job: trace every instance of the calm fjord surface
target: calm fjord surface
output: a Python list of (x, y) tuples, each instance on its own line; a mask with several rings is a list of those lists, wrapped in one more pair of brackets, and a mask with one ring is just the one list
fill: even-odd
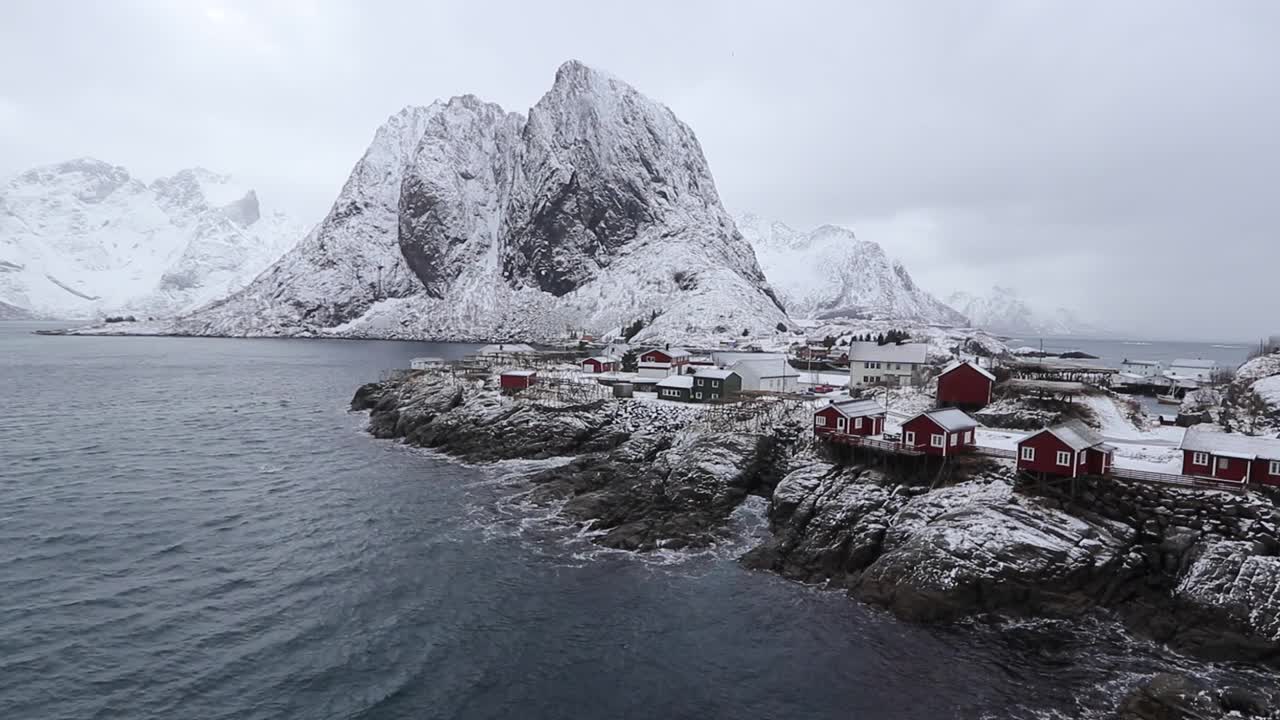
[(1013, 626), (999, 633), (971, 627), (943, 629), (904, 625), (845, 598), (741, 569), (732, 558), (746, 547), (654, 560), (594, 550), (511, 500), (510, 468), (470, 468), (369, 438), (345, 407), (356, 386), (418, 354), (461, 355), (467, 347), (385, 342), (43, 337), (30, 334), (33, 324), (0, 324), (0, 718), (94, 718), (736, 718), (804, 717), (909, 718), (1028, 716), (1031, 708), (1092, 706), (1137, 674), (1168, 666), (1082, 634)]

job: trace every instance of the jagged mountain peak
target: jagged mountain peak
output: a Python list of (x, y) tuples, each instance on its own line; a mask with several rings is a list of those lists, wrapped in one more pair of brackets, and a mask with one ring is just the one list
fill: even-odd
[(975, 327), (1011, 334), (1051, 335), (1077, 335), (1104, 332), (1101, 328), (1081, 320), (1070, 310), (1059, 308), (1045, 312), (1032, 306), (1014, 288), (995, 284), (984, 296), (962, 291), (952, 292), (947, 301), (967, 316)]
[(165, 314), (189, 308), (239, 288), (281, 254), (301, 233), (282, 215), (261, 224), (258, 195), (227, 176), (193, 167), (147, 184), (122, 167), (89, 157), (29, 169), (0, 190), (0, 301), (46, 316), (83, 317), (106, 313)]
[(752, 245), (770, 283), (778, 289), (786, 306), (794, 315), (828, 319), (846, 317), (883, 319), (907, 323), (963, 324), (964, 317), (918, 287), (903, 264), (890, 258), (877, 242), (857, 238), (853, 230), (828, 223), (807, 232), (798, 231), (782, 223), (766, 221), (755, 215), (744, 215), (739, 217), (739, 226)]
[(689, 338), (693, 333), (770, 331), (787, 319), (756, 264), (754, 255), (721, 205), (696, 136), (670, 110), (608, 74), (571, 60), (560, 67), (551, 87), (524, 116), (468, 95), (401, 112), (380, 129), (322, 225), (302, 244), (240, 295), (186, 320), (180, 331), (238, 334), (319, 333), (464, 339), (559, 335), (571, 326), (604, 334), (641, 318), (652, 321), (640, 337)]

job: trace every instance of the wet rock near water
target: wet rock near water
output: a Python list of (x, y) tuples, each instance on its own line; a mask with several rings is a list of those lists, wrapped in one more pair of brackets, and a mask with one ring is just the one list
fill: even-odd
[(1205, 680), (1178, 674), (1162, 673), (1149, 678), (1135, 687), (1124, 697), (1116, 714), (1117, 720), (1214, 720), (1222, 718), (1260, 718), (1275, 717), (1272, 710), (1275, 706), (1274, 690), (1236, 687), (1216, 688)]

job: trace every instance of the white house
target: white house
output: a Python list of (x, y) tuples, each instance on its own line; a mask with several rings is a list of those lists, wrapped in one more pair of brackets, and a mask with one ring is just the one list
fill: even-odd
[(1175, 359), (1165, 376), (1175, 380), (1188, 379), (1200, 382), (1206, 382), (1210, 380), (1213, 372), (1218, 366), (1214, 360), (1195, 359)]
[(853, 342), (848, 348), (850, 372), (849, 386), (853, 388), (876, 384), (910, 384), (917, 370), (926, 364), (928, 345), (923, 343), (891, 344), (879, 345), (874, 342)]
[(1151, 360), (1129, 359), (1125, 358), (1121, 364), (1121, 371), (1124, 373), (1144, 378), (1161, 376), (1162, 371), (1162, 364), (1158, 361)]
[(792, 367), (785, 355), (753, 354), (742, 353), (740, 359), (735, 359), (725, 368), (738, 374), (741, 379), (743, 391), (799, 392), (800, 372)]

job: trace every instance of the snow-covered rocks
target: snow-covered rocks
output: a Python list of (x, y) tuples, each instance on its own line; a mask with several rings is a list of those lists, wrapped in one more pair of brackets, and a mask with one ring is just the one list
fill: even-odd
[(126, 169), (88, 158), (28, 170), (0, 188), (0, 301), (38, 315), (61, 317), (91, 317), (106, 314), (164, 315), (179, 312), (240, 289), (302, 236), (300, 228), (278, 212), (263, 216), (257, 195), (229, 178), (196, 168), (148, 184), (130, 175)]
[(175, 323), (172, 332), (237, 335), (320, 334), (359, 337), (414, 337), (455, 340), (556, 337), (573, 327), (602, 336), (638, 319), (647, 321), (635, 341), (678, 341), (728, 334), (772, 335), (789, 321), (760, 271), (751, 249), (722, 207), (709, 169), (693, 132), (667, 109), (616, 79), (572, 60), (560, 67), (551, 90), (523, 117), (468, 96), (403, 111), (381, 128), (324, 222), (301, 244), (244, 291)]
[(1179, 639), (1182, 644), (1193, 646), (1203, 654), (1221, 654), (1227, 657), (1241, 657), (1242, 650), (1260, 657), (1273, 656), (1280, 651), (1280, 558), (1256, 542), (1225, 541), (1204, 544), (1195, 551), (1173, 594), (1184, 617)]
[(902, 263), (890, 259), (879, 244), (857, 238), (852, 231), (842, 227), (825, 225), (806, 233), (795, 230), (779, 222), (768, 222), (750, 213), (736, 216), (736, 225), (753, 247), (761, 267), (793, 317), (833, 319), (840, 317), (889, 320), (900, 323), (966, 325), (965, 317), (917, 286)]

